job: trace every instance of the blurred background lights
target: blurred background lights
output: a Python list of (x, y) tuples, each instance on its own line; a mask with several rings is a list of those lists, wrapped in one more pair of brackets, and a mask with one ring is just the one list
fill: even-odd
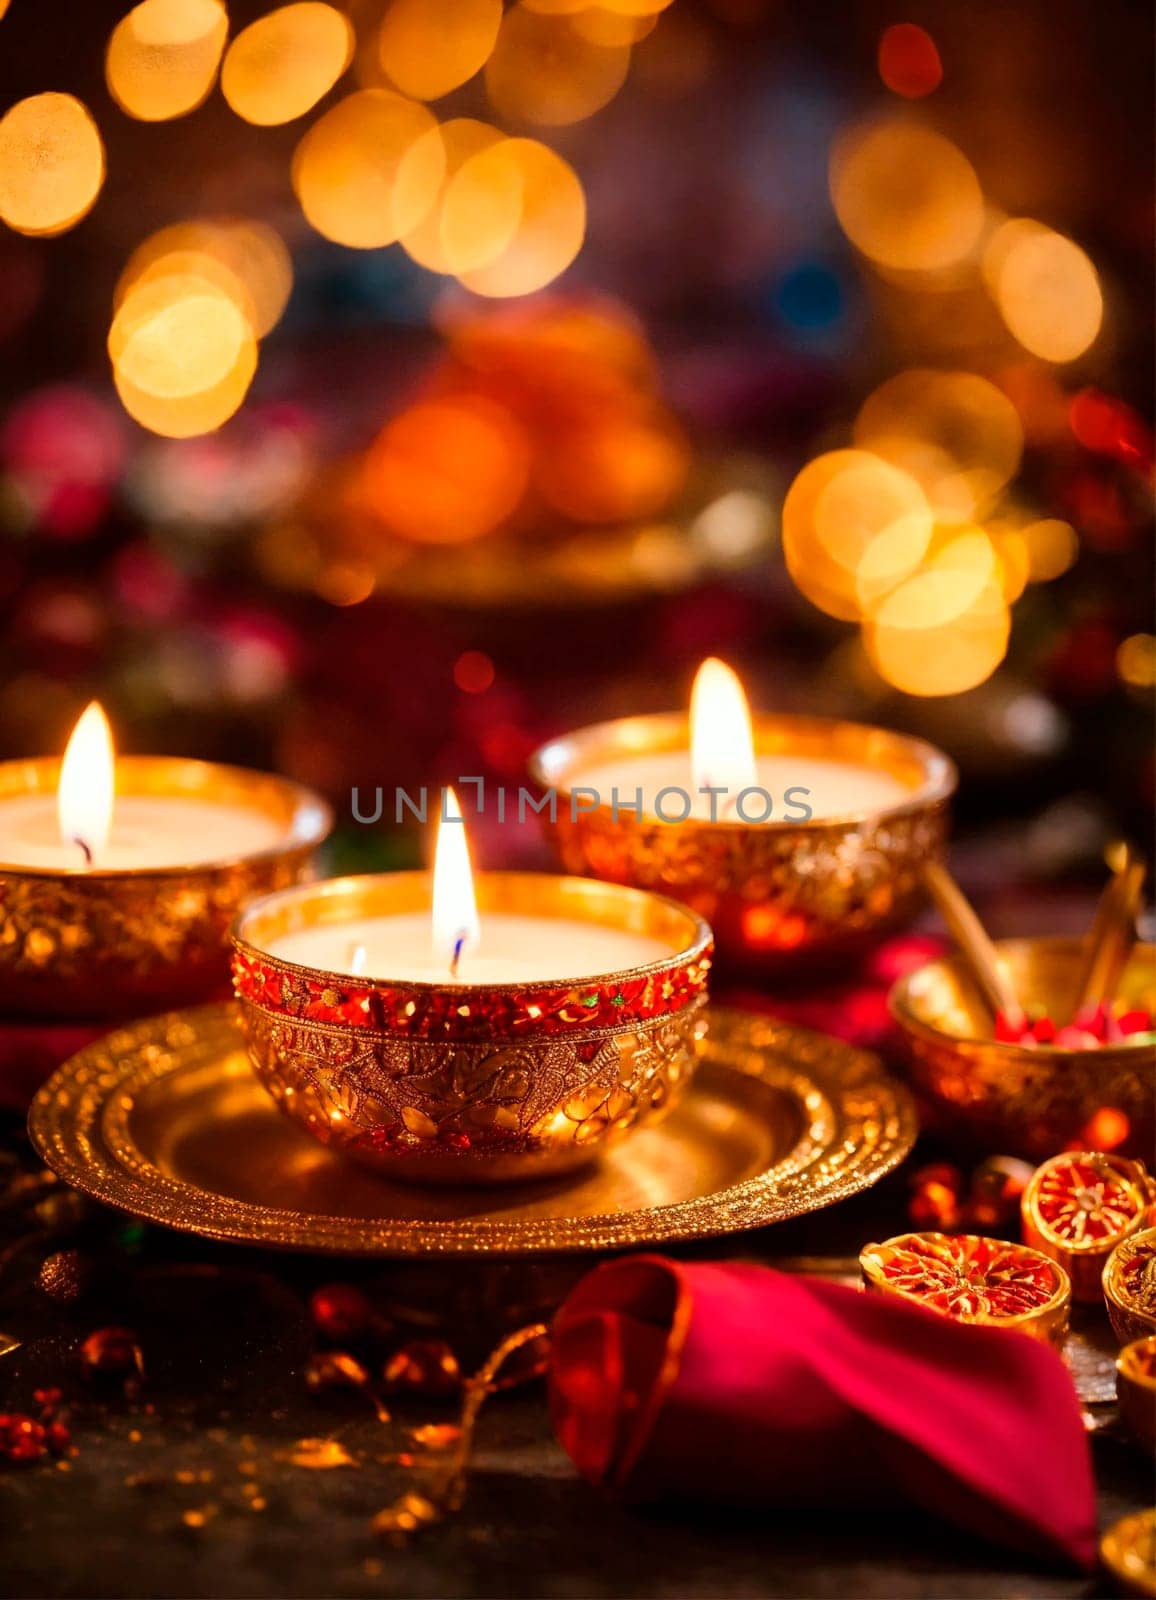
[(126, 409), (139, 423), (155, 432), (175, 437), (192, 436), (220, 426), (241, 405), (257, 366), (256, 337), (235, 299), (205, 277), (172, 275), (146, 281), (128, 293), (116, 314), (109, 335), (109, 351), (117, 390)]
[(1088, 350), (1098, 336), (1103, 318), (1103, 298), (1096, 269), (1086, 254), (1075, 242), (1040, 224), (1018, 218), (1002, 225), (988, 242), (983, 261), (984, 276), (1009, 331), (1028, 352), (1050, 362), (1064, 363), (1076, 360)]
[(1142, 689), (1150, 689), (1156, 686), (1156, 635), (1142, 633), (1126, 637), (1119, 645), (1116, 656), (1117, 668), (1121, 679), (1130, 686)]
[(943, 68), (935, 42), (925, 29), (912, 22), (899, 22), (886, 27), (881, 37), (878, 52), (878, 70), (883, 83), (896, 94), (909, 99), (921, 98), (933, 92), (943, 80)]
[[(455, 118), (423, 135), (423, 141), (440, 141), (444, 165), (444, 176), (432, 206), (419, 223), (401, 237), (402, 247), (413, 260), (430, 271), (442, 274), (452, 274), (455, 270), (455, 262), (447, 249), (443, 234), (444, 201), (446, 188), (464, 163), (472, 157), (502, 140), (505, 136), (488, 124), (469, 118)], [(512, 236), (520, 213), (520, 197), (511, 191), (508, 226), (503, 225), (493, 249), (481, 248), (482, 260), (496, 255)], [(418, 141), (406, 159), (422, 162), (425, 158)]]
[(899, 270), (937, 272), (955, 265), (971, 254), (983, 230), (985, 211), (979, 181), (967, 157), (949, 139), (916, 122), (897, 117), (874, 120), (854, 126), (834, 141), (829, 170), (830, 192), (838, 220), (851, 242), (868, 258), (885, 267)]
[(422, 138), (436, 129), (435, 119), (424, 106), (392, 91), (373, 88), (355, 92), (328, 111), (303, 136), (293, 157), (292, 181), (306, 218), (317, 231), (334, 242), (361, 249), (374, 249), (394, 242), (418, 226), (435, 201), (444, 174), (445, 158), (440, 139)]
[(365, 498), (376, 514), (397, 536), (421, 543), (454, 544), (476, 539), (494, 529), (515, 511), (527, 487), (530, 454), (524, 433), (506, 409), (478, 395), (462, 395), (416, 403), (387, 424), (369, 454), (365, 467)]
[(349, 66), (354, 46), (354, 32), (347, 18), (332, 6), (315, 0), (306, 0), (279, 8), (258, 19), (234, 38), (226, 53), (221, 72), (221, 92), (236, 115), (257, 125), (279, 125), (306, 114), (333, 86)]
[(147, 281), (128, 294), (113, 322), (109, 340), (110, 358), (126, 379), (135, 386), (163, 398), (178, 398), (213, 387), (231, 371), (242, 349), (253, 340), (252, 330), (236, 300), (207, 279), (191, 275), (175, 275)]
[(1031, 580), (1037, 582), (1051, 581), (1066, 572), (1076, 561), (1079, 550), (1079, 541), (1075, 529), (1062, 519), (1046, 518), (1033, 521), (1019, 531), (1026, 548)]
[(458, 657), (453, 667), (453, 677), (456, 686), (465, 693), (476, 694), (483, 693), (493, 685), (496, 675), (493, 661), (487, 654), (478, 650), (467, 650)]
[(479, 73), (492, 53), (502, 21), (502, 0), (390, 0), (381, 24), (378, 40), (380, 63), (389, 81), (402, 93), (425, 101), (441, 98)]
[(657, 414), (638, 414), (621, 407), (600, 418), (593, 417), (569, 431), (563, 448), (543, 451), (537, 462), (536, 487), (553, 507), (576, 522), (601, 523), (626, 522), (651, 517), (668, 505), (683, 487), (689, 470), (689, 449), (683, 436), (669, 419)]
[(105, 175), (104, 148), (96, 125), (84, 104), (70, 95), (50, 92), (34, 95), (16, 103), (0, 120), (0, 217), (10, 228), (28, 235), (53, 235), (67, 230), (83, 218), (95, 203)]
[(534, 139), (505, 139), (466, 160), (447, 187), (443, 206), (442, 239), (448, 257), (464, 285), (476, 293), (496, 298), (531, 294), (555, 280), (575, 259), (585, 236), (586, 206), (584, 191), (576, 173), (563, 158)]
[(106, 81), (112, 97), (126, 114), (143, 121), (166, 121), (189, 113), (205, 100), (213, 87), (228, 31), (228, 16), (221, 0), (144, 0), (116, 24), (109, 38), (105, 62)]
[[(921, 592), (930, 573), (909, 580), (918, 590), (899, 589), (890, 603), (864, 628), (864, 640), (870, 661), (887, 683), (903, 692), (924, 698), (962, 693), (987, 680), (1005, 658), (1010, 629), (1010, 612), (994, 585), (982, 586), (969, 607), (954, 612), (948, 621), (928, 622), (920, 610)], [(932, 594), (946, 599), (951, 584), (936, 586)]]
[(537, 13), (520, 3), (505, 12), (497, 42), (485, 68), (485, 82), (490, 101), (500, 114), (513, 120), (552, 126), (567, 125), (587, 118), (607, 104), (624, 83), (630, 63), (630, 44), (598, 44), (576, 29), (568, 16)]
[(993, 383), (973, 372), (913, 368), (882, 383), (861, 407), (854, 425), (854, 442), (905, 468), (919, 481), (939, 519), (968, 521), (989, 506), (1019, 471), (1023, 448), (1023, 430), (1016, 407)]
[(817, 457), (798, 474), (788, 492), (782, 511), (782, 542), (787, 568), (798, 589), (822, 611), (842, 620), (858, 620), (862, 614), (861, 583), (871, 593), (894, 585), (918, 564), (931, 538), (932, 513), (922, 489), (911, 475), (865, 450), (839, 450)]
[[(654, 29), (658, 20), (658, 13), (635, 15), (598, 6), (590, 6), (570, 13), (571, 25), (575, 32), (592, 43), (612, 48), (634, 44), (647, 37)], [(539, 9), (535, 5), (529, 9)]]
[(133, 252), (116, 287), (113, 304), (118, 307), (134, 284), (146, 277), (169, 275), (172, 271), (199, 271), (227, 290), (230, 280), (241, 292), (238, 299), (259, 339), (265, 337), (281, 317), (292, 289), (293, 275), (290, 253), (279, 233), (267, 223), (241, 218), (220, 217), (197, 219), (171, 225), (150, 236)]

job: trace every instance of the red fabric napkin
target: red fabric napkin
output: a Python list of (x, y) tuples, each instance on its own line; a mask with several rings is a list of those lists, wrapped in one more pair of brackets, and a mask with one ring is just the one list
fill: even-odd
[(975, 1533), (1039, 1555), (1062, 1555), (1087, 1568), (1095, 1563), (1095, 1502), (1087, 1442), (1072, 1381), (1060, 1357), (1044, 1344), (1016, 1332), (967, 1326), (896, 1299), (754, 1266), (684, 1264), (653, 1255), (611, 1262), (584, 1278), (557, 1313), (552, 1333), (551, 1407), (559, 1439), (583, 1475), (634, 1500), (680, 1499), (783, 1506), (870, 1505), (902, 1496)]

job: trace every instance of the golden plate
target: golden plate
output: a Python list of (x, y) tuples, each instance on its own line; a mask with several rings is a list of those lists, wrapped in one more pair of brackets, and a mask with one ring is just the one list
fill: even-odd
[(168, 1014), (118, 1030), (73, 1056), (41, 1090), (30, 1108), (29, 1131), (40, 1156), (65, 1180), (96, 1198), (154, 1222), (218, 1239), (328, 1253), (371, 1256), (461, 1255), (502, 1256), (624, 1248), (713, 1236), (761, 1226), (826, 1206), (863, 1190), (898, 1165), (914, 1142), (918, 1123), (908, 1092), (886, 1075), (876, 1057), (821, 1034), (739, 1011), (712, 1008), (700, 1066), (685, 1099), (663, 1123), (639, 1130), (595, 1166), (563, 1179), (481, 1189), (420, 1188), (400, 1185), (353, 1165), (309, 1137), (279, 1112), (252, 1073), (232, 1005), (217, 1005)]

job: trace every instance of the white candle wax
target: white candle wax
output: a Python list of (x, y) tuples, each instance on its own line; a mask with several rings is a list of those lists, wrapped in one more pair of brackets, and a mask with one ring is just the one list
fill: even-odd
[(268, 942), (267, 953), (280, 959), (324, 971), (398, 982), (489, 984), (566, 982), (632, 968), (675, 954), (671, 946), (649, 936), (569, 918), (482, 912), (480, 943), (463, 951), (456, 980), (451, 978), (448, 963), (433, 953), (429, 912), (362, 918), (292, 932)]
[[(757, 786), (769, 794), (774, 804), (767, 822), (804, 821), (802, 807), (809, 806), (815, 820), (878, 811), (909, 799), (913, 791), (895, 776), (879, 768), (831, 759), (783, 753), (756, 757)], [(655, 798), (665, 787), (686, 792), (691, 802), (690, 818), (711, 820), (712, 796), (701, 793), (693, 776), (689, 751), (633, 753), (568, 774), (565, 785), (571, 793), (579, 788), (597, 791), (602, 805), (610, 807), (616, 790), (620, 811), (635, 800), (636, 789), (642, 788), (644, 814), (656, 817)], [(737, 790), (732, 783), (727, 794), (713, 797), (715, 821), (744, 821), (736, 810)], [(678, 793), (664, 796), (660, 810), (665, 821), (681, 820), (687, 804)], [(756, 794), (743, 801), (744, 816), (751, 822), (763, 821), (767, 803)], [(797, 794), (788, 801), (787, 790), (810, 790), (809, 795)], [(727, 783), (725, 776), (710, 781), (717, 787)]]
[[(145, 869), (201, 865), (217, 861), (229, 861), (273, 848), (285, 840), (285, 828), (269, 815), (249, 807), (182, 796), (148, 795), (117, 795), (110, 841), (96, 854), (89, 871)], [(61, 839), (55, 795), (33, 794), (0, 798), (0, 866), (46, 869), (85, 869), (88, 865), (79, 846)]]

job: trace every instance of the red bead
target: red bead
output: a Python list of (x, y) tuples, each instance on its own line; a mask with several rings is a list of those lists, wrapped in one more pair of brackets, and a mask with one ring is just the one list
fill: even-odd
[(82, 1365), (91, 1373), (126, 1373), (134, 1369), (140, 1371), (142, 1366), (140, 1347), (135, 1333), (128, 1329), (117, 1327), (109, 1327), (95, 1331), (84, 1340), (79, 1352)]
[(433, 1394), (455, 1393), (461, 1385), (461, 1373), (457, 1359), (447, 1343), (436, 1340), (415, 1340), (405, 1345), (390, 1357), (383, 1368), (383, 1379), (392, 1390)]
[(45, 1452), (45, 1428), (33, 1418), (14, 1413), (3, 1420), (6, 1424), (3, 1435), (2, 1452), (8, 1460), (14, 1463), (28, 1463), (41, 1458)]
[(371, 1320), (371, 1308), (363, 1293), (352, 1285), (336, 1283), (324, 1286), (315, 1291), (310, 1300), (311, 1317), (318, 1332), (327, 1339), (341, 1343), (357, 1338), (366, 1332)]

